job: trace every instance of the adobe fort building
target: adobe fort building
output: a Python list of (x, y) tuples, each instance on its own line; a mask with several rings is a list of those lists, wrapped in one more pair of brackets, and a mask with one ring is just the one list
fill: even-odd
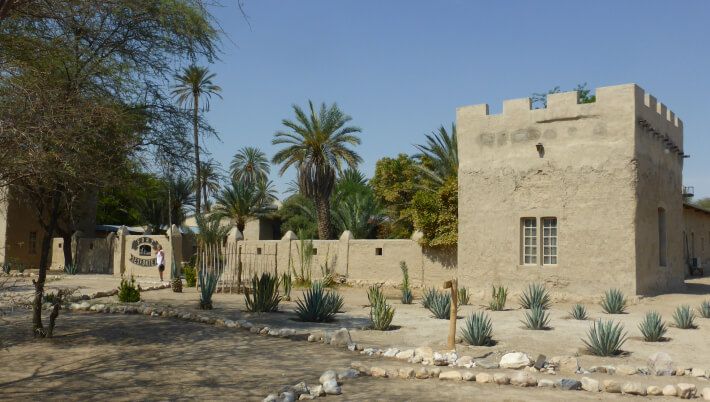
[(519, 290), (531, 282), (544, 282), (558, 291), (572, 295), (597, 295), (612, 287), (640, 295), (679, 290), (688, 272), (688, 260), (697, 265), (710, 256), (710, 212), (684, 204), (682, 174), (684, 157), (682, 121), (669, 109), (635, 84), (597, 88), (595, 103), (579, 104), (577, 92), (549, 94), (546, 108), (531, 110), (531, 100), (527, 98), (504, 101), (501, 114), (491, 115), (487, 104), (460, 107), (456, 117), (459, 152), (459, 240), (458, 253), (459, 281), (480, 291), (490, 291), (491, 284), (501, 284)]

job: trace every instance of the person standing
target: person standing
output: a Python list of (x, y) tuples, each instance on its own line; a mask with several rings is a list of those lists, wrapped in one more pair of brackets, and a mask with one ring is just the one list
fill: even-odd
[(158, 266), (159, 273), (161, 282), (163, 282), (163, 273), (165, 269), (165, 255), (161, 245), (157, 245), (156, 262)]

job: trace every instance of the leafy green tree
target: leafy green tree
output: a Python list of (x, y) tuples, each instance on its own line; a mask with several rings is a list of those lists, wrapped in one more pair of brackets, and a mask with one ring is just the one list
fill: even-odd
[[(201, 178), (199, 181), (202, 187), (201, 191), (203, 199), (203, 206), (205, 211), (209, 212), (210, 210), (209, 198), (215, 194), (220, 190), (221, 186), (222, 177), (219, 172), (219, 165), (213, 160), (211, 159), (205, 162), (201, 162), (201, 166), (200, 170)], [(193, 186), (196, 184), (196, 181)]]
[(455, 247), (457, 243), (458, 215), (458, 186), (456, 177), (450, 177), (436, 192), (421, 190), (414, 195), (412, 202), (412, 215), (415, 227), (423, 232), (422, 244), (433, 247)]
[(420, 152), (414, 155), (414, 159), (419, 161), (417, 168), (423, 172), (425, 178), (436, 188), (440, 187), (447, 180), (452, 177), (456, 177), (458, 172), (458, 154), (456, 130), (456, 126), (453, 122), (451, 128), (451, 133), (447, 132), (446, 128), (442, 125), (437, 132), (426, 135), (426, 143), (414, 147)]
[[(552, 94), (558, 93), (562, 92), (559, 86), (555, 86), (555, 87), (543, 93), (533, 93), (531, 97), (531, 104), (534, 109), (547, 107), (547, 95)], [(577, 85), (573, 90), (578, 92), (579, 103), (585, 104), (586, 103), (592, 103), (596, 101), (596, 96), (591, 93), (591, 89), (587, 88), (587, 82)]]
[(331, 226), (330, 199), (335, 183), (337, 173), (343, 170), (343, 164), (354, 169), (361, 160), (360, 156), (349, 147), (361, 144), (357, 133), (361, 132), (359, 127), (345, 125), (353, 119), (341, 111), (335, 103), (328, 108), (324, 102), (317, 112), (312, 102), (309, 101), (309, 114), (305, 113), (298, 105), (293, 105), (296, 121), (285, 119), (281, 123), (289, 130), (276, 132), (272, 144), (285, 146), (274, 155), (273, 162), (281, 165), (280, 174), (284, 173), (292, 166), (296, 168), (301, 193), (314, 201), (318, 218), (318, 233), (320, 239), (331, 239)]
[(258, 148), (254, 147), (243, 147), (235, 154), (230, 165), (231, 176), (235, 180), (242, 182), (246, 184), (255, 183), (262, 181), (266, 181), (270, 173), (270, 164), (265, 153)]
[[(195, 207), (196, 213), (201, 213), (201, 200), (202, 180), (200, 156), (199, 127), (199, 115), (200, 111), (204, 112), (209, 110), (211, 96), (215, 95), (221, 98), (221, 88), (213, 83), (215, 73), (210, 73), (208, 68), (199, 66), (193, 64), (183, 69), (181, 73), (175, 75), (176, 84), (173, 91), (173, 95), (181, 106), (192, 109), (193, 117), (193, 140), (195, 167), (195, 189), (196, 193), (195, 200)], [(202, 106), (200, 106), (200, 100), (202, 100)]]
[(385, 209), (385, 214), (390, 218), (382, 223), (380, 233), (381, 237), (398, 238), (409, 238), (414, 230), (413, 221), (411, 215), (411, 201), (418, 189), (421, 181), (421, 171), (416, 168), (416, 163), (414, 159), (405, 154), (400, 154), (395, 158), (383, 158), (377, 161), (374, 175), (370, 182), (376, 198)]
[(260, 212), (262, 212), (264, 207), (274, 201), (276, 197), (274, 188), (270, 181), (265, 185), (260, 186), (256, 184), (246, 184), (239, 181), (233, 180), (230, 186), (225, 187), (217, 196), (213, 214), (216, 218), (229, 218), (233, 220), (240, 232), (243, 232), (247, 221), (255, 217)]
[(297, 234), (301, 233), (307, 238), (316, 238), (318, 233), (317, 217), (314, 204), (311, 200), (299, 193), (296, 193), (285, 199), (277, 214), (281, 220), (281, 236), (290, 230)]

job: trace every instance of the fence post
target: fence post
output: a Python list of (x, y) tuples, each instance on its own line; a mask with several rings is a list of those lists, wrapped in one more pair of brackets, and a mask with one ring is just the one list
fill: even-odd
[(447, 345), (449, 349), (455, 349), (456, 323), (457, 318), (458, 292), (458, 288), (457, 279), (453, 279), (444, 283), (444, 288), (451, 288), (451, 296), (450, 317), (449, 330), (448, 341)]

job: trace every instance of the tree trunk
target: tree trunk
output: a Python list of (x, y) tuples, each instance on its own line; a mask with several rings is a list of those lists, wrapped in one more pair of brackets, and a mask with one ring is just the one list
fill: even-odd
[(63, 252), (64, 258), (64, 267), (72, 264), (75, 262), (73, 258), (72, 249), (72, 238), (70, 234), (62, 237), (63, 238), (62, 245)]
[(208, 203), (208, 196), (206, 187), (206, 183), (202, 183), (203, 188), (202, 189), (202, 194), (204, 198), (204, 207), (206, 212), (210, 212), (210, 209)]
[(200, 149), (198, 127), (198, 108), (199, 96), (194, 96), (193, 124), (194, 146), (195, 165), (196, 163), (195, 186), (196, 195), (195, 202), (195, 215), (201, 214), (201, 171), (199, 149)]
[(45, 234), (43, 238), (39, 268), (39, 272), (37, 280), (33, 280), (35, 288), (35, 293), (33, 303), (33, 333), (35, 337), (46, 337), (47, 335), (42, 323), (42, 306), (45, 280), (48, 268), (49, 256), (51, 249), (51, 244), (53, 235), (56, 228), (60, 210), (60, 201), (61, 195), (60, 190), (56, 189), (52, 192), (50, 215), (50, 221)]
[(317, 197), (315, 200), (316, 207), (318, 220), (318, 231), (319, 239), (323, 240), (327, 240), (331, 238), (330, 221), (330, 209), (329, 200), (324, 197)]

